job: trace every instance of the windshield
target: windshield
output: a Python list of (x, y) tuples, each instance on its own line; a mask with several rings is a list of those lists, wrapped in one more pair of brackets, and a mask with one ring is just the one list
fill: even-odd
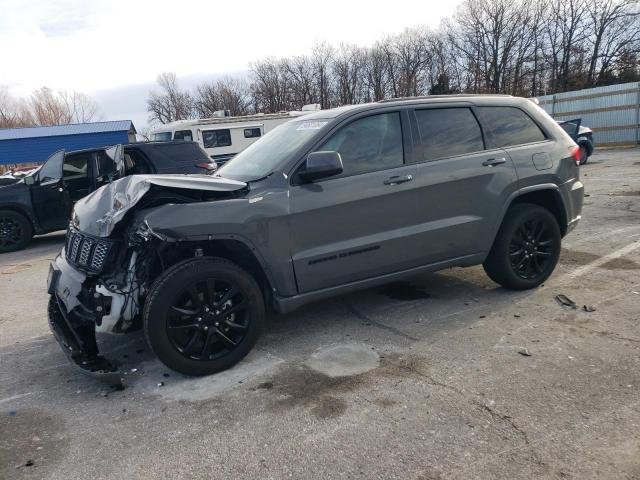
[(328, 123), (326, 120), (315, 120), (313, 121), (302, 121), (288, 122), (276, 128), (251, 145), (228, 162), (216, 173), (220, 176), (242, 181), (249, 181), (258, 179), (268, 175), (309, 139), (316, 135), (320, 129)]
[(156, 133), (152, 134), (152, 141), (169, 141), (173, 138), (171, 138), (172, 134), (171, 132), (158, 132), (160, 133)]
[(64, 150), (59, 150), (52, 154), (40, 168), (39, 171), (39, 177), (38, 179), (41, 184), (45, 184), (56, 182), (62, 178), (62, 174), (64, 154)]

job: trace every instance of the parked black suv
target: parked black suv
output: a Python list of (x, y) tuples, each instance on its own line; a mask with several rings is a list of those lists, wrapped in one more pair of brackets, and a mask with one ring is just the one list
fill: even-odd
[(53, 154), (37, 171), (9, 185), (0, 186), (0, 253), (22, 249), (27, 245), (33, 236), (67, 228), (72, 207), (76, 201), (105, 184), (127, 175), (161, 173), (207, 173), (215, 170), (216, 166), (197, 142), (146, 142), (68, 152), (61, 150)]
[(246, 355), (257, 340), (268, 307), (285, 313), (307, 302), (446, 267), (483, 264), (488, 275), (500, 285), (518, 290), (539, 286), (553, 271), (560, 253), (561, 240), (579, 221), (584, 193), (577, 165), (579, 148), (550, 116), (529, 100), (505, 96), (434, 96), (343, 107), (307, 115), (278, 127), (231, 160), (214, 177), (132, 176), (114, 182), (77, 203), (64, 249), (51, 266), (48, 288), (50, 293), (49, 318), (54, 333), (70, 358), (85, 370), (107, 373), (115, 368), (98, 353), (94, 331), (126, 333), (142, 325), (153, 351), (168, 367), (190, 375), (212, 374), (232, 366)]

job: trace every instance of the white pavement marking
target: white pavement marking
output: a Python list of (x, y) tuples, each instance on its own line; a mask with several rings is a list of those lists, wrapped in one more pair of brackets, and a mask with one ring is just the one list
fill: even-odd
[(640, 241), (636, 241), (609, 254), (599, 258), (567, 274), (568, 278), (575, 278), (585, 274), (593, 269), (605, 264), (610, 261), (624, 256), (640, 248)]
[(20, 394), (9, 397), (2, 399), (0, 399), (0, 403), (3, 403), (19, 399), (33, 394), (35, 392), (27, 392), (29, 393)]

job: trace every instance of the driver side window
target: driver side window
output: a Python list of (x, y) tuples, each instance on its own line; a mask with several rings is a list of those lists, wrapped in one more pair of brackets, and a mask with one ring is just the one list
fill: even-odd
[(359, 119), (347, 125), (339, 130), (320, 147), (317, 151), (337, 151), (341, 155), (344, 169), (343, 173), (333, 178), (349, 176), (393, 168), (403, 165), (404, 159), (400, 114), (396, 112), (373, 115)]

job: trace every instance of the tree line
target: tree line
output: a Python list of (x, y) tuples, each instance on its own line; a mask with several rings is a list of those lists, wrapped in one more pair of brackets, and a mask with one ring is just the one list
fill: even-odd
[(175, 73), (163, 73), (158, 78), (159, 90), (150, 93), (147, 106), (151, 123), (163, 123), (186, 118), (210, 117), (215, 110), (229, 110), (232, 115), (300, 109), (303, 104), (318, 103), (324, 108), (380, 100), (384, 98), (434, 94), (469, 93), (503, 93), (527, 97), (640, 80), (638, 57), (640, 50), (640, 12), (638, 0), (464, 0), (452, 17), (444, 19), (439, 28), (416, 27), (380, 39), (372, 46), (316, 44), (309, 54), (285, 58), (266, 58), (251, 62), (248, 75), (201, 83), (191, 91), (180, 89)]
[(94, 121), (100, 117), (98, 105), (93, 98), (86, 94), (74, 91), (70, 92), (62, 90), (56, 91), (46, 87), (35, 90), (28, 98), (19, 98), (11, 95), (6, 86), (0, 86), (0, 128), (11, 128), (67, 124)]

